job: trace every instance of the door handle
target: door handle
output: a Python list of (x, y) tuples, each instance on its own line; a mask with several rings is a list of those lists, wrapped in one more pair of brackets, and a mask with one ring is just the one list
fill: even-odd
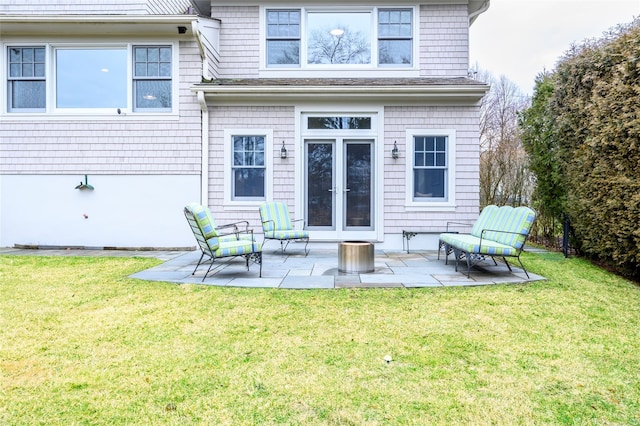
[(346, 192), (350, 192), (350, 188), (346, 188), (344, 191), (346, 194)]

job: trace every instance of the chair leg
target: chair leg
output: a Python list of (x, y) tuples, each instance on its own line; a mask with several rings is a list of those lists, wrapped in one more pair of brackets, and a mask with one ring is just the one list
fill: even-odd
[(193, 272), (192, 271), (192, 275), (194, 275), (197, 269), (200, 265), (200, 262), (201, 264), (203, 257), (206, 255), (204, 254), (206, 253), (202, 252), (201, 256)]

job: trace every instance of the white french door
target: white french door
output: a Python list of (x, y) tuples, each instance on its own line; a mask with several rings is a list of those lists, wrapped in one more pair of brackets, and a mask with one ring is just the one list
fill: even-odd
[(310, 138), (304, 140), (305, 177), (304, 181), (305, 203), (305, 216), (307, 228), (320, 238), (335, 239), (356, 239), (375, 238), (375, 193), (374, 189), (375, 175), (375, 139), (371, 138), (337, 137), (335, 138)]

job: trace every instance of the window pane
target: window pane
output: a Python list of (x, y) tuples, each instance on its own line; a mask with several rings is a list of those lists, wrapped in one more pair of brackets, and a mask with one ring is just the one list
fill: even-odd
[(167, 77), (171, 77), (171, 47), (135, 47), (134, 52), (135, 64), (134, 68), (135, 72), (135, 77), (143, 77), (147, 76), (156, 77), (160, 76)]
[(308, 64), (369, 64), (371, 60), (371, 13), (355, 13), (343, 12), (341, 13), (308, 13), (307, 22)]
[(125, 107), (127, 103), (127, 49), (57, 49), (56, 54), (56, 107), (61, 108), (110, 108)]
[(412, 65), (412, 40), (378, 40), (379, 47), (379, 64), (395, 64)]
[(45, 86), (45, 81), (10, 81), (11, 104), (9, 109), (44, 109), (46, 105)]
[(271, 40), (267, 42), (267, 63), (270, 65), (295, 65), (299, 64), (299, 40)]
[(414, 169), (414, 197), (419, 198), (445, 198), (445, 184), (446, 170), (442, 169)]
[(354, 117), (345, 116), (341, 117), (308, 117), (307, 124), (308, 129), (371, 129), (371, 117)]
[(238, 198), (240, 197), (263, 198), (265, 194), (264, 174), (265, 172), (263, 168), (240, 168), (238, 169), (234, 169), (233, 189), (234, 197)]
[(135, 108), (170, 109), (172, 105), (171, 86), (171, 80), (137, 80), (134, 85), (135, 97)]
[(267, 11), (267, 38), (300, 38), (300, 12), (297, 10), (282, 10), (280, 11)]

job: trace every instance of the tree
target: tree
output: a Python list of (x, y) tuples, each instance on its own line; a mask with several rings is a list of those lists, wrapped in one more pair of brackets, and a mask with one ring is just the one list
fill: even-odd
[(532, 176), (528, 168), (528, 161), (526, 153), (523, 148), (517, 123), (518, 112), (525, 108), (529, 101), (527, 97), (521, 93), (515, 84), (503, 76), (497, 80), (485, 72), (481, 72), (479, 78), (492, 84), (490, 90), (483, 100), (481, 107), (480, 136), (480, 198), (481, 206), (492, 204), (516, 206), (529, 203), (532, 187)]

